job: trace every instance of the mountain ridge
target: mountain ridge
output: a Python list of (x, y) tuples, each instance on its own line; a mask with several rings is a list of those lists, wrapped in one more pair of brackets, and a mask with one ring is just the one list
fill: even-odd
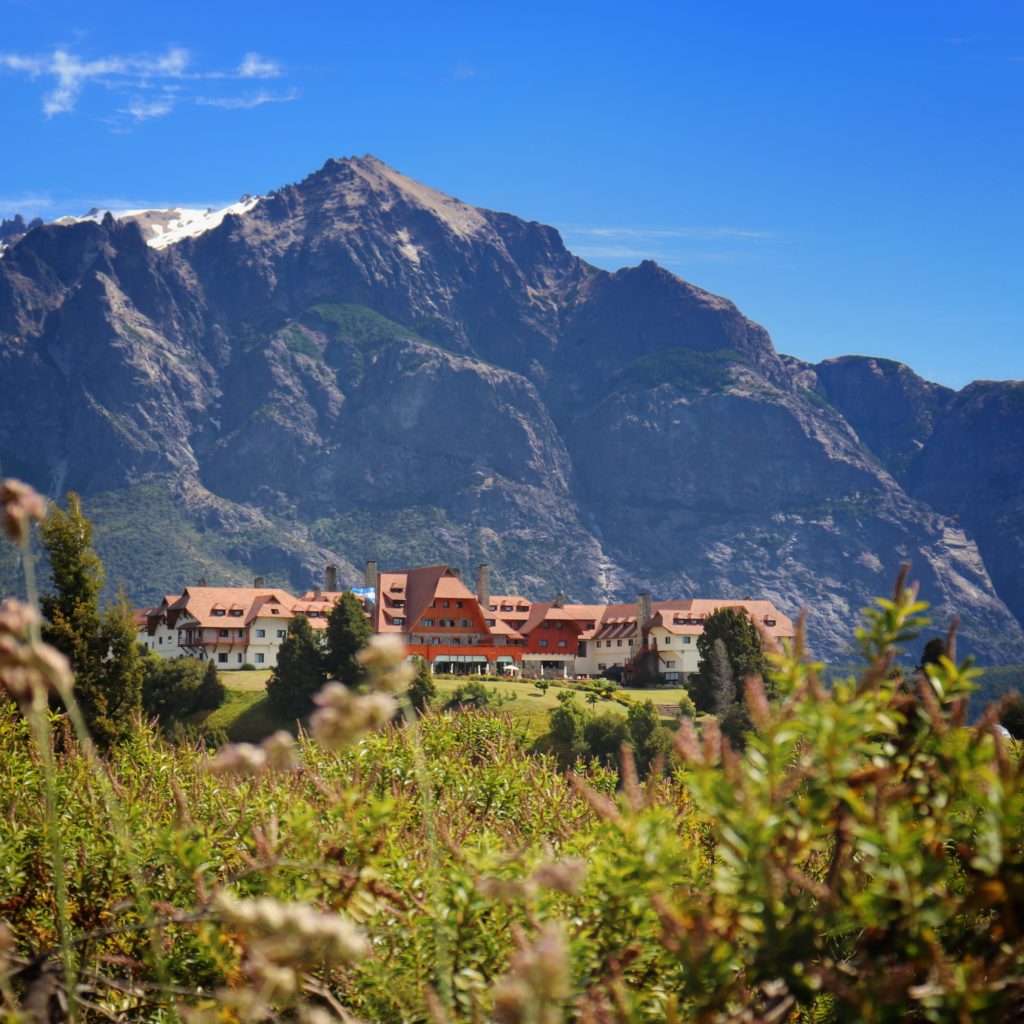
[[(763, 593), (792, 613), (807, 604), (817, 649), (836, 657), (861, 606), (887, 587), (899, 561), (909, 557), (941, 616), (962, 612), (966, 645), (994, 660), (1024, 660), (1024, 592), (1014, 582), (1024, 547), (1011, 521), (1024, 503), (1011, 469), (1024, 463), (1024, 451), (986, 452), (983, 441), (1016, 429), (1013, 383), (952, 393), (889, 361), (843, 356), (814, 366), (777, 353), (768, 334), (727, 300), (683, 281), (651, 261), (610, 273), (569, 253), (556, 229), (467, 205), (365, 156), (338, 160), (161, 249), (147, 244), (138, 223), (114, 219), (37, 227), (7, 246), (0, 261), (0, 456), (5, 472), (24, 477), (54, 496), (71, 487), (99, 499), (98, 543), (140, 600), (183, 584), (203, 567), (237, 578), (261, 573), (304, 588), (330, 559), (355, 583), (355, 566), (368, 556), (413, 562), (489, 560), (507, 589), (627, 598), (641, 588), (665, 595)], [(177, 521), (182, 562), (174, 579), (143, 579), (150, 537), (118, 519), (118, 498), (134, 489)], [(969, 460), (951, 492), (944, 450)]]

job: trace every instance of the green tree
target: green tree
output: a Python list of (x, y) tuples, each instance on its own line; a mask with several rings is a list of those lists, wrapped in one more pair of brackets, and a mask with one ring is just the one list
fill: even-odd
[(923, 648), (919, 665), (917, 667), (918, 671), (924, 671), (926, 667), (930, 665), (937, 666), (940, 664), (940, 658), (946, 654), (946, 642), (944, 638), (938, 637), (933, 637), (926, 642)]
[(626, 720), (622, 715), (614, 712), (607, 711), (593, 716), (586, 724), (584, 730), (584, 739), (588, 752), (606, 766), (612, 768), (618, 767), (623, 744), (629, 743), (630, 737)]
[[(767, 666), (760, 635), (755, 625), (742, 610), (723, 608), (712, 614), (705, 620), (703, 633), (697, 638), (696, 644), (700, 658), (698, 669), (687, 686), (697, 709), (702, 712), (715, 713), (716, 690), (720, 692), (725, 685), (721, 667), (713, 657), (716, 642), (721, 641), (726, 653), (730, 677), (736, 688), (741, 688), (744, 680), (750, 676), (767, 677)], [(734, 702), (740, 699), (741, 689), (738, 694), (734, 688)]]
[(642, 775), (648, 773), (657, 759), (667, 760), (672, 748), (672, 733), (662, 725), (656, 708), (650, 699), (630, 706), (627, 715), (627, 728), (638, 772)]
[(562, 769), (569, 767), (589, 753), (585, 738), (585, 730), (591, 716), (576, 699), (574, 691), (559, 694), (559, 705), (549, 711), (549, 736), (551, 750)]
[(267, 685), (267, 697), (272, 707), (277, 713), (292, 719), (300, 718), (311, 712), (313, 705), (312, 698), (326, 682), (323, 657), (307, 617), (300, 614), (295, 616), (279, 649), (277, 661)]
[(429, 667), (425, 659), (419, 655), (414, 655), (413, 662), (416, 674), (408, 689), (407, 696), (414, 709), (420, 714), (424, 713), (431, 705), (437, 694), (436, 685)]
[(478, 681), (474, 680), (459, 686), (453, 691), (443, 707), (445, 711), (472, 709), (480, 710), (498, 707), (512, 698), (504, 695)]
[(53, 504), (40, 528), (41, 540), (49, 560), (53, 592), (40, 600), (45, 621), (43, 638), (67, 656), (75, 676), (75, 695), (91, 735), (100, 748), (107, 748), (125, 739), (131, 733), (132, 723), (141, 709), (142, 660), (137, 647), (137, 630), (132, 610), (122, 592), (117, 602), (105, 612), (100, 612), (99, 599), (105, 580), (103, 565), (92, 546), (92, 524), (84, 515), (78, 494), (68, 493), (66, 511)]
[(165, 659), (151, 653), (143, 659), (142, 707), (146, 716), (159, 718), (162, 730), (167, 734), (172, 724), (200, 711), (211, 710), (221, 706), (226, 698), (226, 689), (221, 681), (214, 662), (205, 662), (192, 658)]
[(347, 590), (328, 615), (325, 641), (326, 647), (323, 657), (323, 667), (329, 679), (339, 681), (351, 688), (355, 688), (366, 680), (366, 670), (357, 660), (357, 654), (369, 641), (373, 633), (373, 628), (358, 599)]

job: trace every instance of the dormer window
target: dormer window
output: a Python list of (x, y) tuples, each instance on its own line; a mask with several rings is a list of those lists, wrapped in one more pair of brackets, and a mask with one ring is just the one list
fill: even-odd
[(273, 615), (278, 615), (279, 613), (279, 609), (277, 608), (271, 608), (269, 612)]
[(223, 609), (212, 609), (211, 614), (216, 617), (222, 617), (226, 615), (226, 611)]
[(230, 616), (235, 617), (241, 617), (243, 613), (241, 609), (232, 609), (229, 613)]

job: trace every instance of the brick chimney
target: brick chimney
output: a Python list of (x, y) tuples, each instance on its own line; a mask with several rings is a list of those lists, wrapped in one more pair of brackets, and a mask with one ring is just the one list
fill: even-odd
[(201, 577), (198, 582), (198, 586), (201, 588), (207, 587), (207, 581), (205, 577)]
[(259, 588), (263, 588), (266, 586), (266, 582), (265, 577), (261, 576), (256, 576), (253, 581), (253, 587), (258, 589)]
[(566, 595), (560, 591), (555, 595), (553, 603), (554, 607), (559, 608), (564, 607), (566, 600)]
[(477, 600), (482, 611), (486, 612), (489, 608), (491, 595), (490, 568), (487, 563), (482, 563), (478, 566), (477, 573)]
[(364, 586), (368, 588), (376, 588), (378, 575), (378, 564), (376, 560), (367, 560), (365, 564), (364, 573)]
[(329, 592), (336, 592), (338, 588), (337, 583), (337, 566), (330, 564), (325, 568), (325, 590)]

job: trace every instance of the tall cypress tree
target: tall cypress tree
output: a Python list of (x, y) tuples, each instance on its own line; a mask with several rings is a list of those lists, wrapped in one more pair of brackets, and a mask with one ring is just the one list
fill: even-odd
[(329, 614), (326, 632), (326, 650), (324, 656), (324, 667), (329, 679), (336, 680), (350, 687), (356, 687), (366, 679), (365, 668), (356, 661), (356, 655), (369, 641), (374, 632), (372, 626), (365, 614), (361, 602), (350, 592), (345, 592)]
[(115, 605), (102, 614), (98, 602), (105, 579), (103, 565), (92, 546), (92, 524), (84, 515), (78, 494), (67, 494), (67, 512), (52, 503), (41, 529), (41, 538), (50, 562), (53, 593), (41, 598), (44, 622), (43, 638), (68, 658), (75, 676), (75, 694), (92, 737), (99, 747), (106, 748), (128, 737), (133, 719), (141, 709), (142, 660), (137, 648), (137, 631), (132, 612), (123, 592)]
[(278, 713), (293, 719), (301, 718), (310, 712), (313, 706), (312, 698), (326, 682), (323, 664), (323, 656), (307, 618), (302, 614), (296, 615), (279, 650), (276, 665), (267, 684), (267, 698)]

